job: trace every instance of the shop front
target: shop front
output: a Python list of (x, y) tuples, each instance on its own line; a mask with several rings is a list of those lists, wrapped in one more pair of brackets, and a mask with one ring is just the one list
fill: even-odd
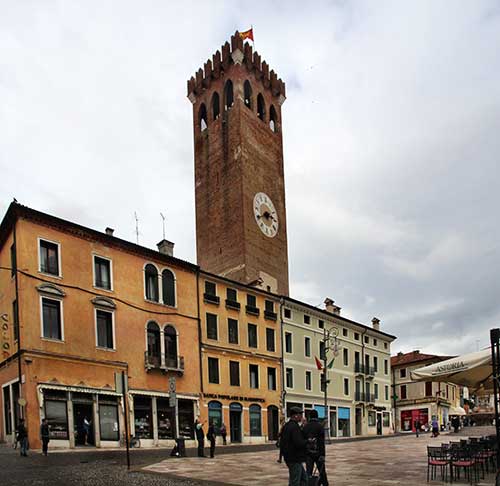
[(416, 432), (416, 422), (418, 421), (420, 425), (426, 427), (429, 423), (430, 420), (429, 415), (429, 408), (421, 408), (415, 409), (401, 410), (400, 414), (401, 424), (401, 432)]

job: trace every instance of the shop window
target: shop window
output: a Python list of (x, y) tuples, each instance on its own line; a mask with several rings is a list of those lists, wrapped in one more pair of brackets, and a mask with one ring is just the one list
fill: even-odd
[(207, 312), (206, 316), (207, 336), (208, 339), (217, 340), (218, 338), (217, 319), (217, 315), (212, 314)]
[(162, 283), (163, 303), (170, 306), (174, 307), (176, 306), (175, 289), (175, 278), (173, 272), (168, 269), (164, 269), (162, 273)]
[(240, 386), (240, 366), (239, 362), (234, 361), (230, 361), (229, 363), (230, 379), (230, 386)]
[(390, 414), (387, 412), (383, 412), (383, 427), (389, 427), (390, 425)]
[(40, 272), (48, 274), (55, 276), (60, 276), (59, 265), (59, 244), (39, 239), (39, 244), (40, 266)]
[(112, 290), (111, 273), (111, 261), (102, 257), (94, 256), (94, 283), (95, 287), (101, 288), (107, 290)]
[(250, 324), (249, 322), (248, 327), (248, 346), (251, 347), (256, 348), (258, 347), (257, 340), (257, 326), (254, 324)]
[(217, 358), (213, 358), (209, 357), (208, 360), (208, 365), (209, 383), (218, 384), (219, 384), (219, 361)]
[(185, 399), (178, 399), (178, 412), (179, 432), (179, 436), (190, 439), (194, 439), (194, 431), (193, 427), (194, 421), (194, 416), (193, 401)]
[(147, 354), (148, 364), (155, 367), (159, 367), (161, 363), (161, 352), (160, 329), (157, 323), (150, 321), (147, 325)]
[(266, 328), (266, 347), (267, 351), (271, 352), (275, 352), (275, 333), (274, 329), (270, 328)]
[(43, 337), (49, 339), (62, 340), (63, 338), (61, 307), (62, 303), (59, 301), (43, 297), (42, 300), (42, 309), (43, 331)]
[(158, 438), (163, 440), (170, 439), (174, 439), (176, 435), (175, 432), (175, 408), (169, 406), (169, 399), (157, 398), (157, 418)]
[(375, 426), (376, 424), (376, 412), (372, 411), (369, 411), (368, 414), (368, 426)]
[(253, 404), (249, 406), (250, 424), (250, 436), (262, 436), (261, 427), (261, 406)]
[(165, 360), (166, 368), (178, 368), (177, 342), (177, 334), (175, 329), (172, 325), (167, 325), (164, 329)]
[(158, 302), (159, 300), (158, 277), (158, 272), (155, 266), (151, 264), (147, 264), (145, 268), (145, 281), (146, 299), (151, 301)]
[(210, 401), (208, 404), (208, 414), (209, 424), (213, 423), (215, 429), (215, 433), (218, 434), (222, 423), (223, 422), (222, 417), (222, 404), (217, 401)]
[(50, 438), (56, 440), (67, 440), (69, 437), (67, 409), (67, 394), (63, 391), (48, 390), (44, 392), (44, 397), (45, 417), (49, 423)]
[(119, 441), (119, 429), (118, 410), (118, 406), (115, 399), (107, 396), (99, 396), (99, 413), (100, 435), (101, 440), (106, 441)]
[(350, 437), (350, 408), (344, 407), (338, 407), (338, 437)]
[(276, 372), (276, 368), (270, 367), (267, 368), (268, 385), (268, 389), (271, 390), (276, 390), (277, 388)]
[(152, 413), (152, 404), (151, 397), (138, 395), (134, 395), (134, 414), (135, 436), (140, 439), (153, 439)]
[(252, 91), (250, 83), (247, 79), (244, 84), (244, 103), (247, 108), (251, 109), (252, 107)]
[(229, 343), (234, 344), (238, 344), (239, 340), (238, 323), (238, 321), (234, 319), (229, 318), (228, 321), (228, 337)]
[(114, 344), (113, 315), (112, 313), (100, 310), (96, 310), (96, 325), (97, 347), (108, 349), (114, 349)]
[(259, 369), (258, 365), (249, 364), (249, 378), (250, 388), (257, 389), (259, 388)]

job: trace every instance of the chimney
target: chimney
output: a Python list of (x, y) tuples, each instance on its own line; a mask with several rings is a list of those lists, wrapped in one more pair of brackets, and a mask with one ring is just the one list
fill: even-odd
[(173, 256), (174, 243), (169, 241), (165, 239), (163, 239), (157, 244), (158, 250), (161, 254), (167, 255), (169, 256)]
[(108, 226), (105, 230), (105, 233), (110, 236), (113, 236), (114, 232), (114, 229), (113, 229), (109, 227)]
[(327, 297), (324, 302), (326, 311), (332, 314), (339, 315), (340, 315), (340, 313), (341, 307), (335, 305), (333, 300)]
[(374, 330), (379, 331), (380, 331), (380, 320), (378, 318), (374, 317), (372, 320), (372, 326)]

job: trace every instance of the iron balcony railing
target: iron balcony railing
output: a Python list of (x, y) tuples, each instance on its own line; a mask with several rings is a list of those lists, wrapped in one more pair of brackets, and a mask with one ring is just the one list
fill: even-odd
[(156, 369), (161, 369), (167, 371), (175, 371), (180, 373), (184, 372), (184, 356), (177, 356), (173, 357), (165, 355), (165, 353), (151, 353), (147, 351), (145, 353), (145, 366), (147, 370)]
[(375, 401), (375, 395), (372, 393), (368, 393), (360, 391), (355, 391), (355, 401), (357, 402), (374, 403)]
[(362, 374), (369, 376), (374, 376), (375, 374), (375, 368), (364, 364), (356, 361), (354, 367), (355, 373)]
[(203, 293), (204, 301), (209, 303), (218, 304), (220, 303), (220, 298), (216, 295), (215, 295), (208, 293)]

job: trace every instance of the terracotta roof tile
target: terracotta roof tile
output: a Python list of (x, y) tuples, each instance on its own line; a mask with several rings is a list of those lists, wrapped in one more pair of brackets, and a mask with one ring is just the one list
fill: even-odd
[(391, 357), (391, 367), (399, 366), (424, 361), (433, 360), (436, 362), (445, 360), (450, 358), (453, 356), (444, 356), (434, 355), (422, 353), (418, 351), (413, 351), (408, 353), (402, 353)]

